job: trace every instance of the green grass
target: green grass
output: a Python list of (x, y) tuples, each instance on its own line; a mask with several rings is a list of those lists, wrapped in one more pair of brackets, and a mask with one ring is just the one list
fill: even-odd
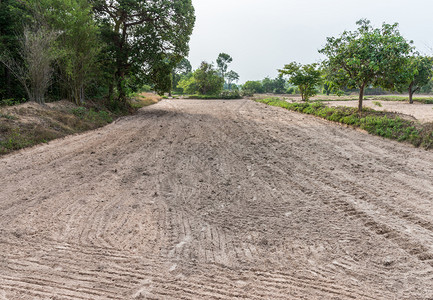
[(427, 149), (433, 148), (433, 124), (419, 124), (412, 121), (402, 119), (392, 113), (376, 111), (368, 108), (364, 108), (361, 115), (358, 112), (357, 108), (343, 107), (328, 107), (320, 102), (314, 102), (292, 103), (276, 98), (267, 98), (254, 100), (268, 105), (280, 107), (293, 111), (314, 115), (332, 121), (360, 128), (366, 130), (368, 133), (395, 140), (408, 142), (418, 147), (421, 146)]

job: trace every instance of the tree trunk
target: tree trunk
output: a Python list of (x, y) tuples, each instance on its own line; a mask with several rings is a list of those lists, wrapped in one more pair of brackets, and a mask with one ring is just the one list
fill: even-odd
[(360, 88), (359, 97), (358, 112), (361, 113), (362, 113), (362, 109), (364, 94), (365, 85), (367, 84), (363, 83)]
[(414, 94), (413, 88), (413, 84), (412, 82), (409, 86), (409, 103), (412, 104), (413, 104), (413, 92)]

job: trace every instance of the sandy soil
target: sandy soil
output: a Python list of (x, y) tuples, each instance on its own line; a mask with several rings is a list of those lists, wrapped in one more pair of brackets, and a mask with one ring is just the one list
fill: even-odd
[[(369, 100), (363, 100), (363, 104), (365, 107), (369, 107), (379, 111), (384, 111), (395, 112), (409, 115), (421, 122), (433, 122), (433, 104), (425, 104), (414, 102), (416, 103), (410, 104), (408, 102), (398, 101), (391, 101)], [(335, 101), (323, 102), (330, 106), (341, 106), (358, 107), (358, 99), (353, 101)], [(381, 102), (382, 107), (376, 105), (372, 102)]]
[(433, 153), (373, 136), (319, 119), (246, 100), (225, 101), (166, 100), (98, 130), (58, 140), (0, 158), (0, 299), (318, 299), (433, 299)]

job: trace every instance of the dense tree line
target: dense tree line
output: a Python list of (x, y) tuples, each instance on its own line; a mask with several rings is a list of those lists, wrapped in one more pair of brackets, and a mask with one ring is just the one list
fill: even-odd
[(131, 1), (127, 0), (0, 0), (0, 85), (0, 99), (25, 99), (44, 103), (47, 97), (54, 99), (68, 98), (80, 105), (87, 98), (107, 98), (114, 104), (124, 104), (129, 93), (137, 90), (145, 84), (152, 85), (157, 92), (168, 92), (172, 89), (173, 71), (189, 52), (189, 40), (195, 21), (194, 9), (190, 0)]

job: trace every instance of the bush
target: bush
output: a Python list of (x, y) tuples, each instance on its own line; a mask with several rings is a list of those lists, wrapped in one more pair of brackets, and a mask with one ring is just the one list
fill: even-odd
[(221, 99), (241, 99), (242, 97), (237, 89), (233, 91), (223, 91), (221, 94)]

